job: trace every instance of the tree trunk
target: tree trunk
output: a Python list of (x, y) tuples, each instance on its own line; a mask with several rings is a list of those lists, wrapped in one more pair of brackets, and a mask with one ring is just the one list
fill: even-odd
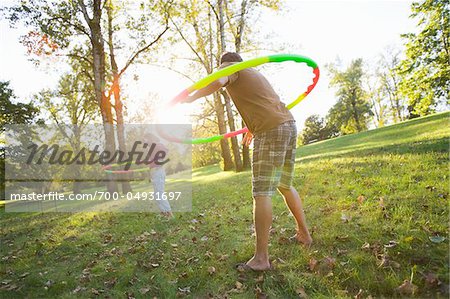
[[(214, 97), (215, 111), (217, 116), (219, 132), (221, 134), (225, 134), (226, 132), (226, 125), (224, 115), (224, 109), (223, 104), (220, 97), (218, 93), (214, 93)], [(233, 163), (227, 139), (222, 139), (221, 141), (220, 139), (221, 152), (224, 163), (224, 171), (228, 171), (233, 169)]]
[[(123, 115), (123, 104), (121, 99), (120, 90), (120, 79), (119, 72), (115, 57), (114, 51), (113, 40), (112, 7), (112, 0), (109, 0), (107, 8), (108, 20), (108, 36), (109, 52), (110, 60), (113, 76), (113, 83), (111, 89), (113, 93), (115, 102), (114, 106), (116, 117), (117, 129), (116, 127), (117, 133), (119, 150), (123, 152), (127, 152), (125, 140), (124, 126)], [(119, 174), (120, 178), (122, 187), (122, 193), (125, 194), (132, 191), (130, 183), (131, 175), (129, 172), (124, 174)]]
[(356, 107), (356, 92), (353, 88), (351, 98), (352, 112), (355, 122), (357, 131), (360, 132), (362, 131), (361, 125), (360, 125), (358, 113)]
[[(248, 4), (247, 0), (242, 0), (241, 5), (241, 9), (238, 24), (236, 29), (235, 42), (235, 49), (236, 53), (240, 53), (241, 49), (243, 34), (245, 27), (245, 16), (247, 12), (247, 4)], [(243, 170), (246, 170), (251, 169), (251, 162), (250, 158), (249, 147), (245, 145), (242, 145), (242, 164)], [(245, 125), (244, 121), (241, 121), (241, 125), (244, 129)]]
[[(99, 105), (101, 113), (105, 135), (105, 150), (112, 152), (114, 152), (116, 147), (115, 143), (112, 113), (111, 108), (111, 103), (105, 93), (105, 56), (103, 40), (101, 29), (101, 0), (95, 0), (93, 4), (93, 17), (91, 20), (86, 13), (85, 18), (90, 28), (92, 51), (93, 55), (94, 85), (96, 99)], [(117, 185), (113, 179), (113, 175), (109, 174), (107, 176), (107, 188), (108, 192), (117, 192)], [(85, 6), (81, 8), (85, 11), (87, 10)]]
[[(223, 0), (218, 0), (219, 14), (219, 27), (220, 39), (219, 48), (222, 55), (226, 50), (225, 32), (224, 28), (223, 7)], [(234, 117), (232, 109), (231, 100), (226, 92), (221, 92), (225, 103), (226, 110), (229, 128), (231, 132), (236, 130)], [(231, 145), (233, 153), (235, 169), (238, 172), (242, 171), (242, 162), (240, 154), (239, 145), (237, 137), (231, 137)]]
[[(240, 154), (239, 143), (236, 136), (229, 138), (231, 139), (231, 143), (234, 159), (235, 169), (238, 173), (239, 172), (243, 170), (243, 166), (241, 156)], [(236, 131), (236, 128), (233, 113), (231, 104), (230, 99), (227, 93), (223, 91), (221, 93), (224, 99), (225, 99), (225, 103), (228, 121), (230, 131)]]

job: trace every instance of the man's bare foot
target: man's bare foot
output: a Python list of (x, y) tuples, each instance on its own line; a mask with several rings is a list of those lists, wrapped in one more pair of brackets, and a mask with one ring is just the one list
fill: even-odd
[(297, 233), (289, 239), (296, 241), (301, 244), (305, 246), (306, 247), (310, 247), (313, 241), (310, 235), (308, 234), (306, 235), (301, 233), (297, 231)]
[(269, 270), (271, 269), (271, 265), (268, 259), (264, 260), (258, 259), (254, 256), (244, 265), (248, 266), (251, 269), (255, 271), (264, 271)]

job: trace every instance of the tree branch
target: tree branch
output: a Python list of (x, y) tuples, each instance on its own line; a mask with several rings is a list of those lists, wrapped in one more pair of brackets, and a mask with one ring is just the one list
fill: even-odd
[(186, 43), (189, 47), (194, 53), (202, 64), (205, 66), (206, 66), (206, 64), (203, 59), (202, 59), (198, 53), (193, 47), (189, 41), (184, 36), (179, 28), (173, 20), (174, 19), (171, 19), (172, 23), (175, 27), (177, 30), (177, 31), (181, 37)]
[(92, 20), (89, 16), (87, 11), (86, 6), (84, 2), (84, 0), (78, 0), (78, 3), (80, 7), (84, 17), (89, 27), (91, 28), (91, 24)]
[(159, 41), (159, 40), (165, 33), (169, 28), (168, 24), (166, 21), (166, 26), (164, 30), (150, 43), (133, 54), (122, 69), (119, 73), (118, 76), (120, 77), (134, 61), (141, 53), (146, 51), (153, 45)]

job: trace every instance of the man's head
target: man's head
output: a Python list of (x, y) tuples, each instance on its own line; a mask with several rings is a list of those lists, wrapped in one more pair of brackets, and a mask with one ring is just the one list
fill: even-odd
[(237, 53), (233, 52), (224, 52), (226, 53), (222, 54), (220, 61), (221, 64), (225, 62), (239, 62), (243, 61), (242, 57)]

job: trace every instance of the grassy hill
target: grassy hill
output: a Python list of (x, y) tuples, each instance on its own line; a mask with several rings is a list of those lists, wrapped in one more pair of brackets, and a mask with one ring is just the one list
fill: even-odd
[[(379, 129), (304, 146), (298, 149), (295, 184), (304, 200), (307, 218), (313, 234), (314, 244), (309, 250), (286, 241), (294, 232), (294, 224), (280, 196), (274, 197), (274, 216), (270, 252), (277, 269), (263, 274), (236, 272), (234, 264), (248, 260), (253, 252), (250, 173), (221, 172), (218, 166), (200, 168), (193, 171), (193, 212), (178, 213), (175, 220), (165, 221), (155, 214), (143, 213), (106, 213), (50, 214), (0, 213), (1, 239), (1, 273), (0, 298), (53, 297), (69, 298), (90, 297), (119, 298), (171, 298), (175, 297), (208, 298), (265, 298), (297, 298), (305, 293), (311, 298), (343, 297), (348, 298), (389, 297), (407, 295), (448, 298), (449, 257), (448, 226), (450, 113), (446, 112)], [(403, 284), (406, 279), (414, 285)]]

